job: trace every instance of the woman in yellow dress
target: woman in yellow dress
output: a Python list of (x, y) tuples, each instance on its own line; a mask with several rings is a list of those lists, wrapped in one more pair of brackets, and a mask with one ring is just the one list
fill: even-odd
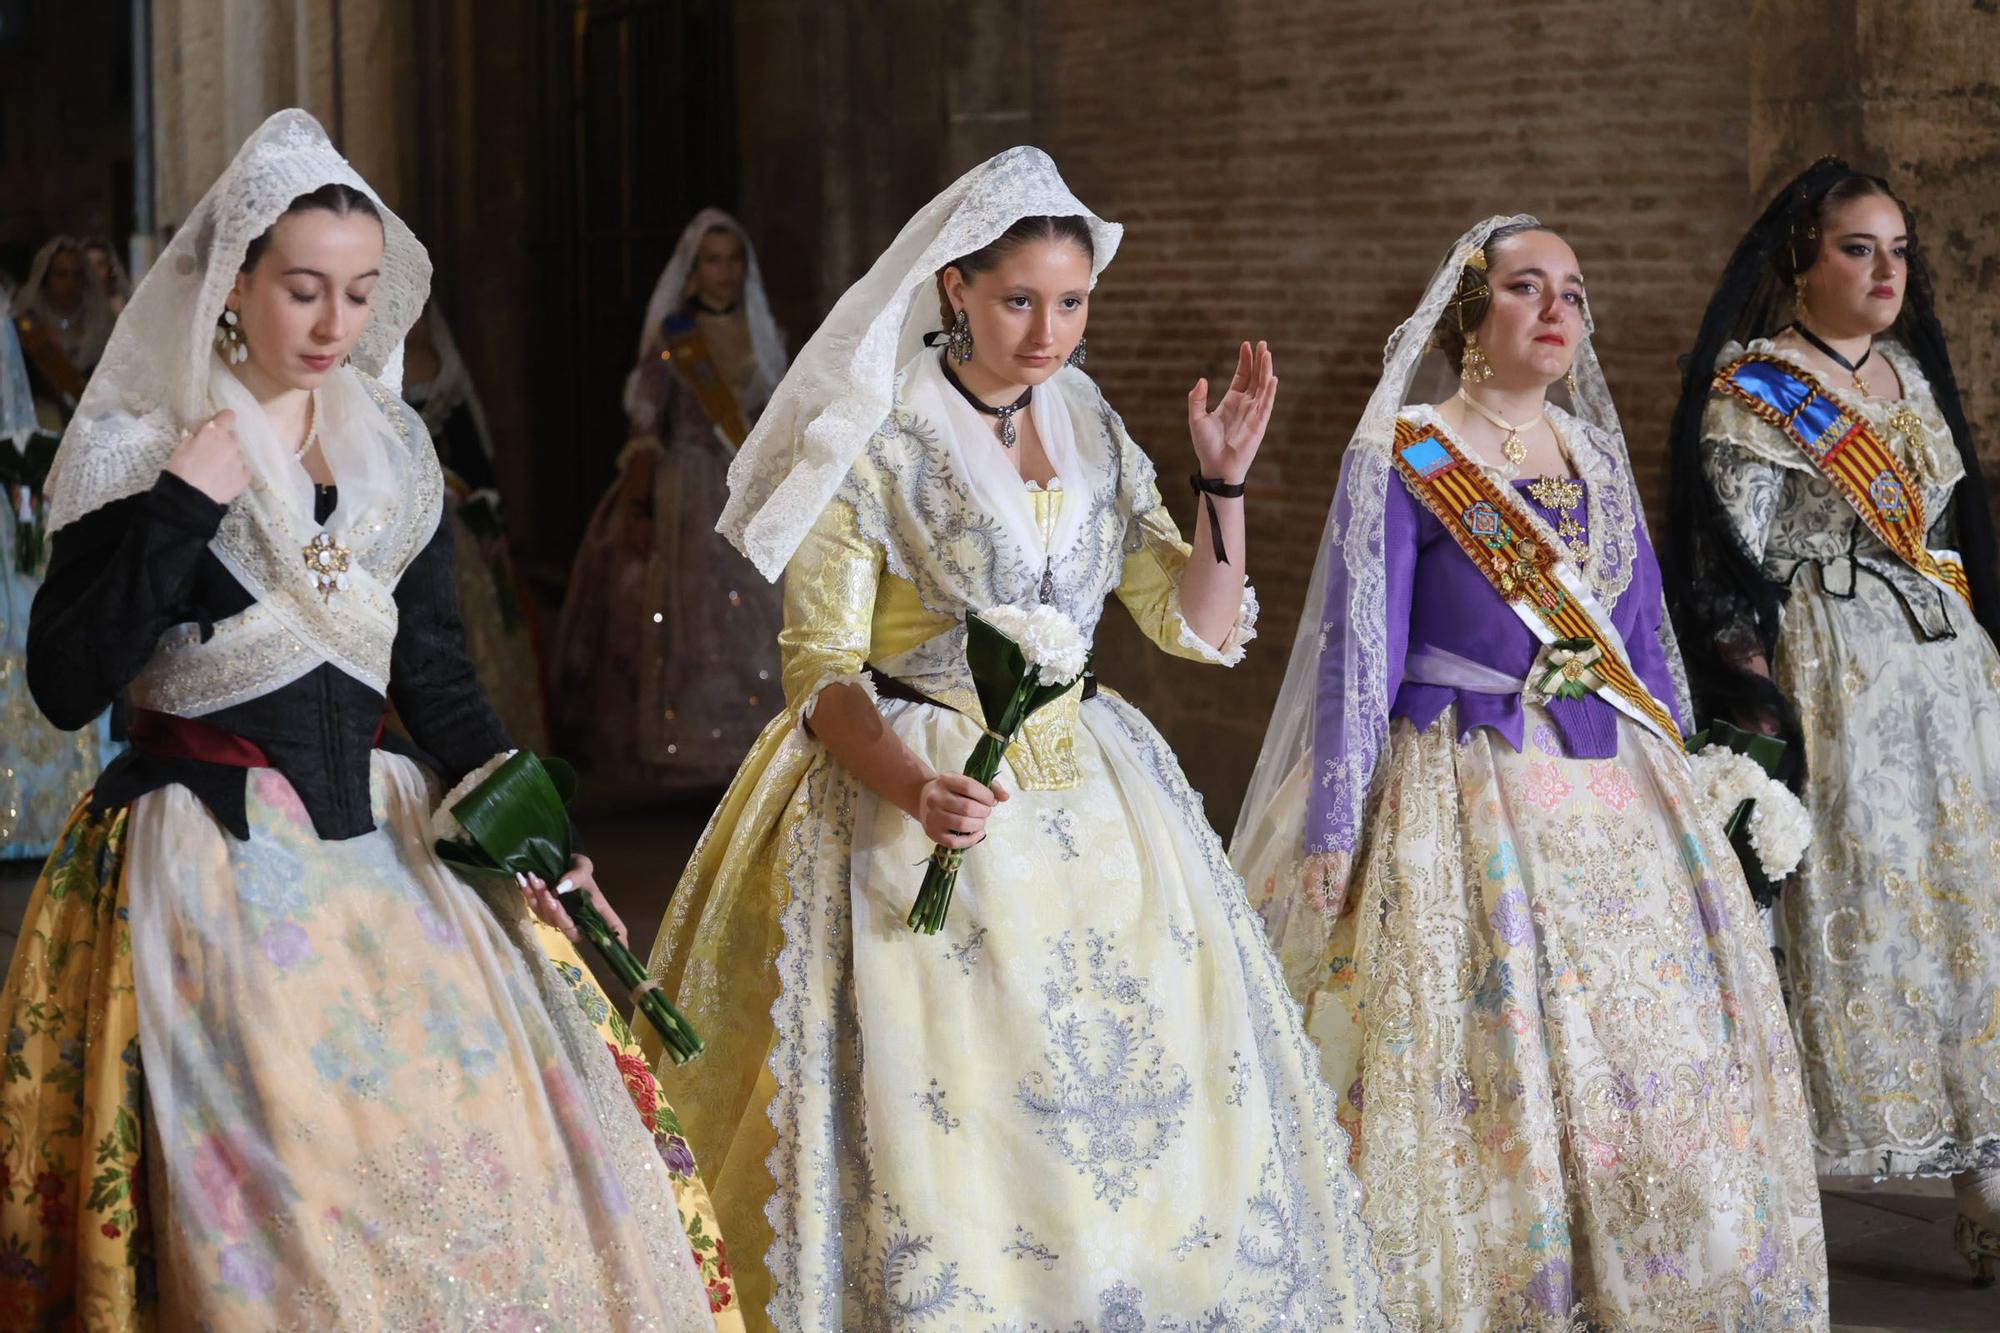
[[(1087, 642), (1113, 592), (1157, 645), (1186, 659), (1233, 666), (1253, 632), (1256, 600), (1246, 584), (1242, 485), (1277, 393), (1269, 352), (1242, 347), (1234, 383), (1211, 414), (1204, 380), (1186, 402), (1205, 504), (1190, 551), (1161, 502), (1152, 466), (1079, 364), (1091, 290), (1122, 232), (1089, 213), (1039, 150), (1018, 147), (972, 170), (914, 217), (808, 344), (734, 464), (722, 529), (769, 578), (785, 573), (784, 713), (763, 732), (710, 824), (672, 902), (652, 962), (667, 992), (712, 1039), (707, 1056), (662, 1078), (696, 1138), (721, 1153), (718, 1202), (749, 1308), (780, 1329), (1374, 1327), (1375, 1303), (1346, 1145), (1314, 1055), (1236, 876), (1169, 748), (1135, 708), (1088, 682), (1030, 718), (990, 789), (959, 773), (986, 726), (965, 655), (967, 613), (1012, 607), (1065, 617)], [(905, 923), (933, 844), (967, 850), (943, 932), (919, 935)]]
[(58, 726), (83, 727), (121, 694), (133, 705), (132, 745), (70, 818), (30, 902), (0, 1001), (0, 1327), (709, 1329), (723, 1263), (685, 1139), (568, 942), (535, 920), (568, 925), (545, 885), (472, 884), (447, 872), (431, 848), (440, 782), (408, 757), (379, 748), (388, 701), (447, 779), (482, 773), (510, 744), (475, 681), (458, 624), (441, 471), (421, 422), (382, 380), (428, 289), (429, 256), (302, 112), (285, 111), (256, 131), (132, 296), (48, 479), (54, 555), (29, 631), (28, 674), (37, 702)]

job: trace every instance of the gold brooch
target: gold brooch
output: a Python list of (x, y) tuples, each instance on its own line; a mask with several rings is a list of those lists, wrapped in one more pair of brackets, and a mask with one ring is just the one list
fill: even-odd
[(1528, 486), (1529, 493), (1536, 501), (1548, 509), (1560, 511), (1574, 508), (1582, 500), (1583, 490), (1581, 484), (1573, 479), (1548, 476), (1542, 476)]
[(316, 591), (329, 601), (336, 591), (345, 591), (348, 586), (347, 572), (351, 566), (352, 552), (326, 532), (321, 530), (303, 550), (304, 561)]

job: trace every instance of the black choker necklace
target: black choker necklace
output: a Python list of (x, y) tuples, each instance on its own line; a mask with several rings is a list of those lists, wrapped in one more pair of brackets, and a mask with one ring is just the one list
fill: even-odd
[(727, 316), (737, 312), (741, 304), (740, 300), (722, 308), (717, 308), (710, 306), (697, 295), (690, 297), (688, 304), (694, 311), (712, 316)]
[(999, 441), (1003, 447), (1011, 448), (1017, 443), (1017, 435), (1013, 420), (1014, 415), (1030, 404), (1035, 386), (1027, 386), (1019, 397), (1013, 403), (998, 407), (988, 405), (971, 392), (961, 381), (951, 367), (947, 359), (941, 358), (940, 365), (947, 380), (969, 404), (982, 413), (997, 417), (1000, 424)]
[(1794, 321), (1789, 327), (1811, 345), (1850, 374), (1854, 381), (1856, 388), (1866, 392), (1866, 386), (1861, 379), (1860, 370), (1872, 356), (1873, 344), (1863, 353), (1858, 361), (1849, 362), (1848, 358), (1813, 333), (1801, 322)]

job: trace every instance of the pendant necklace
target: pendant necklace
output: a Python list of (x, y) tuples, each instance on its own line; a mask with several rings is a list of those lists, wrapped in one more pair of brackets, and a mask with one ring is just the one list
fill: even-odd
[(1868, 350), (1864, 351), (1858, 361), (1852, 361), (1813, 333), (1801, 321), (1790, 324), (1791, 329), (1830, 360), (1849, 373), (1856, 390), (1866, 397), (1872, 396), (1861, 377), (1860, 370), (1870, 359), (1874, 350), (1872, 342)]
[(1544, 409), (1534, 421), (1517, 425), (1509, 422), (1460, 388), (1457, 395), (1472, 411), (1504, 433), (1500, 450), (1509, 465), (1501, 470), (1510, 477), (1518, 475), (1520, 466), (1527, 457), (1527, 446), (1522, 436), (1523, 431), (1531, 429), (1547, 416)]
[(1002, 446), (1011, 449), (1017, 442), (1017, 433), (1013, 420), (1013, 416), (1030, 404), (1034, 389), (1032, 385), (1027, 386), (1016, 400), (1010, 404), (997, 407), (989, 405), (972, 393), (962, 382), (946, 360), (941, 360), (940, 364), (945, 377), (955, 390), (973, 407), (981, 413), (998, 418), (1000, 426), (998, 439)]

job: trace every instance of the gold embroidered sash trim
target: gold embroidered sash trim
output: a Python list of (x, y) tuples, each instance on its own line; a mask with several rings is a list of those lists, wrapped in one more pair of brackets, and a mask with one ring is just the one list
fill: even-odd
[(1604, 701), (1678, 746), (1683, 742), (1672, 712), (1654, 696), (1634, 671), (1622, 637), (1576, 573), (1549, 544), (1538, 539), (1532, 522), (1518, 498), (1502, 490), (1437, 427), (1398, 420), (1393, 450), (1396, 466), (1415, 495), (1441, 523), (1504, 600), (1545, 646), (1585, 640), (1600, 654), (1590, 661), (1589, 685)]
[(1750, 412), (1791, 440), (1889, 550), (1923, 577), (1971, 604), (1969, 581), (1957, 557), (1929, 550), (1926, 544), (1928, 524), (1922, 487), (1906, 472), (1892, 450), (1867, 421), (1833, 396), (1809, 373), (1783, 359), (1762, 353), (1749, 353), (1717, 373), (1715, 386), (1740, 401)]
[(716, 363), (704, 336), (691, 318), (680, 316), (667, 320), (664, 330), (666, 346), (661, 354), (696, 398), (714, 426), (733, 450), (741, 447), (748, 433), (738, 401)]

